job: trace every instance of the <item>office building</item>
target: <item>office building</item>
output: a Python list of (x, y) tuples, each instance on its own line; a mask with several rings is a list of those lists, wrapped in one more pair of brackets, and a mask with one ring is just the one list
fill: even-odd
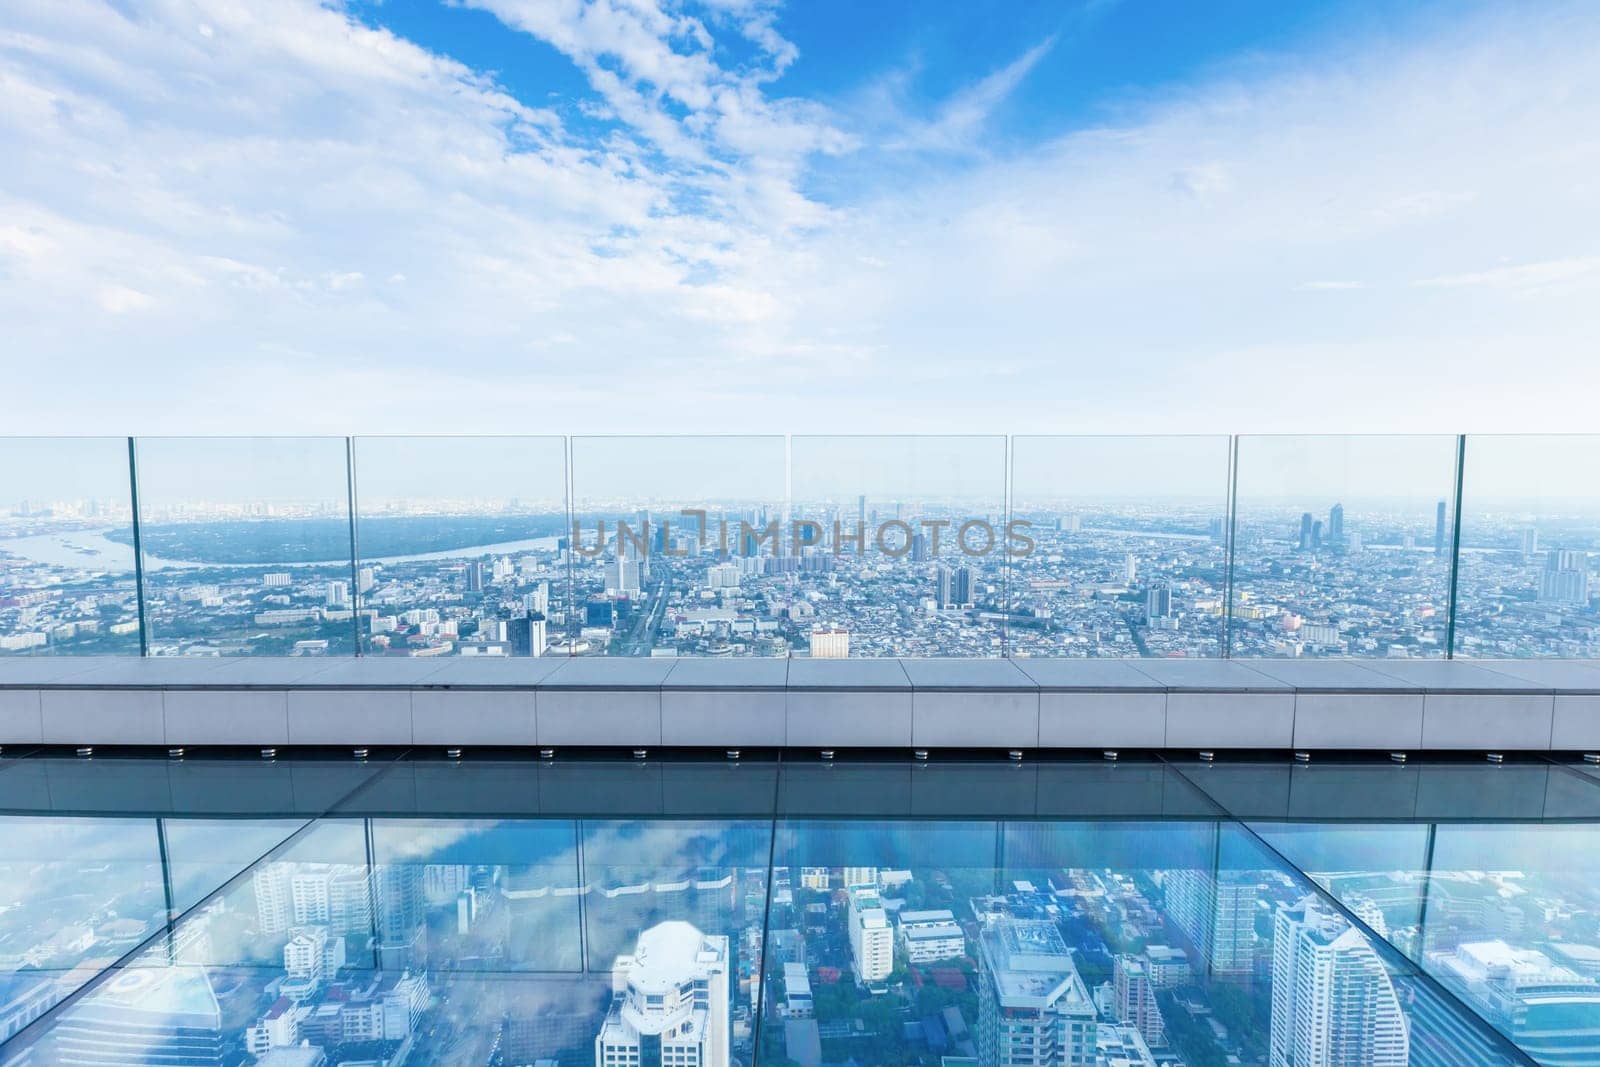
[(1172, 613), (1172, 600), (1170, 586), (1166, 583), (1158, 583), (1151, 586), (1147, 591), (1146, 604), (1146, 619), (1161, 619), (1169, 617)]
[(1096, 1011), (1057, 926), (1051, 921), (998, 918), (987, 924), (979, 935), (979, 1006), (978, 1039), (979, 1061), (987, 1067), (1091, 1067), (1097, 1059)]
[(1460, 943), (1452, 951), (1429, 953), (1429, 968), (1447, 987), (1481, 1010), (1487, 1020), (1539, 1063), (1567, 1067), (1600, 1063), (1600, 986), (1594, 978), (1555, 961), (1544, 951), (1510, 945), (1501, 940)]
[(163, 1067), (223, 1067), (225, 1051), (221, 1009), (206, 970), (196, 965), (133, 965), (109, 979), (62, 1016), (47, 1039), (40, 1063), (97, 1067), (126, 1067), (133, 1064), (159, 1064)]
[(616, 958), (612, 973), (613, 1001), (595, 1042), (595, 1067), (640, 1067), (649, 1063), (677, 1067), (730, 1067), (730, 1023), (729, 942), (726, 936), (706, 935), (688, 922), (668, 921), (641, 932), (633, 954)]

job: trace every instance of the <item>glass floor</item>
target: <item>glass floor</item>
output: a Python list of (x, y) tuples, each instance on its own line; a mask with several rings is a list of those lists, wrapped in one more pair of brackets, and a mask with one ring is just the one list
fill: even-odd
[(0, 760), (0, 1064), (714, 1067), (718, 1065), (1099, 1065), (1600, 1064), (1600, 779), (1591, 767), (1547, 762), (956, 762), (430, 759), (375, 751), (370, 759), (73, 759), (47, 754)]

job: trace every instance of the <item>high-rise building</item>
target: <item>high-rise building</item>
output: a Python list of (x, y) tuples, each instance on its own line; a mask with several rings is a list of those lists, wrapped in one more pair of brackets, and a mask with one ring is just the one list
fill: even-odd
[(1537, 528), (1530, 528), (1522, 532), (1521, 550), (1524, 561), (1531, 561), (1538, 553), (1538, 547), (1539, 541)]
[(483, 566), (481, 561), (474, 560), (467, 563), (465, 571), (465, 590), (470, 593), (481, 592), (483, 588)]
[(521, 657), (541, 657), (548, 645), (547, 620), (541, 615), (530, 613), (523, 617), (510, 620), (506, 630), (511, 646), (511, 655)]
[(131, 1064), (160, 1064), (166, 1067), (221, 1067), (225, 1058), (221, 1008), (205, 968), (191, 965), (160, 966), (132, 965), (118, 973), (62, 1014), (46, 1038), (39, 1063), (82, 1065), (86, 1067), (124, 1067)]
[(1168, 871), (1163, 882), (1166, 912), (1179, 929), (1183, 931), (1202, 960), (1202, 966), (1214, 975), (1245, 975), (1252, 970), (1255, 946), (1254, 915), (1259, 887), (1242, 872), (1225, 872), (1219, 877), (1208, 869), (1184, 868)]
[(1308, 552), (1312, 547), (1312, 534), (1314, 518), (1310, 512), (1304, 512), (1301, 517), (1300, 522), (1298, 545), (1299, 550)]
[(1120, 955), (1115, 958), (1113, 968), (1113, 983), (1115, 1011), (1118, 1021), (1135, 1027), (1149, 1046), (1156, 1047), (1165, 1044), (1165, 1024), (1156, 999), (1156, 986), (1143, 957)]
[(1274, 934), (1269, 1047), (1269, 1067), (1339, 1067), (1350, 1063), (1372, 1067), (1406, 1067), (1410, 1045), (1407, 1024), (1386, 968), (1360, 930), (1310, 896), (1295, 905), (1281, 905), (1274, 920)]
[(988, 1067), (1089, 1067), (1097, 1061), (1096, 1011), (1055, 922), (1001, 918), (991, 921), (979, 934), (979, 1009), (978, 1040), (979, 1062)]
[(640, 560), (620, 557), (605, 564), (604, 588), (608, 594), (628, 594), (641, 592), (642, 584), (642, 572)]
[(539, 581), (524, 597), (523, 605), (525, 611), (530, 614), (549, 616), (549, 581)]
[(706, 587), (710, 590), (736, 588), (740, 585), (741, 573), (741, 568), (734, 564), (718, 564), (707, 568)]
[(327, 582), (325, 601), (326, 606), (335, 607), (346, 607), (350, 605), (349, 585), (347, 581), (336, 580)]
[(892, 972), (894, 964), (894, 934), (876, 889), (863, 885), (849, 890), (848, 928), (852, 959), (858, 983), (865, 985), (881, 982)]
[(729, 942), (726, 936), (706, 935), (688, 922), (668, 921), (641, 932), (633, 955), (617, 957), (612, 971), (613, 1001), (595, 1042), (595, 1067), (641, 1067), (648, 1064), (678, 1067), (730, 1067), (730, 1031)]
[(271, 935), (285, 932), (294, 921), (294, 910), (292, 888), (294, 865), (288, 862), (269, 862), (257, 865), (252, 874), (252, 886), (256, 901), (258, 925), (262, 934)]
[(1447, 503), (1441, 500), (1437, 502), (1435, 523), (1434, 548), (1435, 555), (1443, 555), (1447, 548), (1446, 518), (1447, 514)]
[(841, 627), (830, 627), (820, 626), (812, 629), (808, 637), (809, 650), (811, 658), (818, 659), (848, 658), (850, 637), (849, 631)]
[(1576, 550), (1552, 550), (1546, 553), (1545, 565), (1541, 574), (1538, 598), (1540, 602), (1576, 606), (1587, 605), (1589, 597), (1589, 578), (1587, 553)]
[(423, 888), (422, 865), (415, 863), (378, 864), (374, 869), (378, 916), (380, 965), (386, 969), (399, 970), (406, 968), (421, 970), (426, 966), (425, 894)]
[(363, 567), (358, 571), (357, 580), (357, 593), (363, 595), (369, 591), (375, 586), (375, 573), (372, 567)]
[(953, 567), (942, 565), (937, 570), (937, 605), (939, 609), (972, 607), (973, 602), (971, 569), (965, 566)]
[(1172, 613), (1171, 592), (1170, 586), (1165, 582), (1152, 585), (1147, 592), (1146, 615), (1148, 619), (1156, 619), (1169, 617)]
[(1537, 1062), (1561, 1066), (1600, 1063), (1600, 983), (1552, 960), (1546, 953), (1496, 940), (1460, 944), (1451, 952), (1429, 953), (1430, 973), (1482, 1011), (1488, 1021)]
[(1344, 544), (1344, 508), (1342, 503), (1335, 503), (1330, 509), (1326, 530), (1327, 539), (1330, 544), (1337, 546)]

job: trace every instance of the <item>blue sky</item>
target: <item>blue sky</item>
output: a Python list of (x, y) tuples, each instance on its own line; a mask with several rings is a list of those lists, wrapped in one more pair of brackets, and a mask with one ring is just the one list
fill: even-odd
[(1484, 431), (1590, 429), (1600, 284), (1600, 10), (1590, 3), (1304, 3), (1093, 0), (1076, 3), (781, 3), (776, 0), (140, 0), (15, 0), (0, 14), (0, 283), (7, 432), (271, 433)]

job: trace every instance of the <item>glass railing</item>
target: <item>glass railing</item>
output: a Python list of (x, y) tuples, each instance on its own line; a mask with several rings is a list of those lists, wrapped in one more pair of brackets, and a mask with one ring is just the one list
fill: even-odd
[(233, 438), (0, 438), (0, 655), (843, 657), (1156, 657), (1585, 658), (1600, 655), (1600, 621), (1588, 572), (1600, 544), (1600, 493), (1586, 476), (1600, 455), (1600, 436), (772, 436), (592, 436)]
[[(759, 1067), (812, 1063), (1151, 1066), (1160, 1064), (1591, 1065), (1600, 1053), (1600, 958), (1593, 923), (1600, 785), (1555, 762), (1459, 763), (1117, 762), (554, 760), (206, 761), (211, 787), (194, 788), (187, 761), (26, 759), (0, 767), (0, 818), (13, 846), (0, 861), (0, 980), (9, 983), (0, 1034), (0, 1064), (688, 1064)], [(338, 795), (306, 796), (291, 782), (336, 774)], [(6, 784), (46, 776), (50, 791)]]

